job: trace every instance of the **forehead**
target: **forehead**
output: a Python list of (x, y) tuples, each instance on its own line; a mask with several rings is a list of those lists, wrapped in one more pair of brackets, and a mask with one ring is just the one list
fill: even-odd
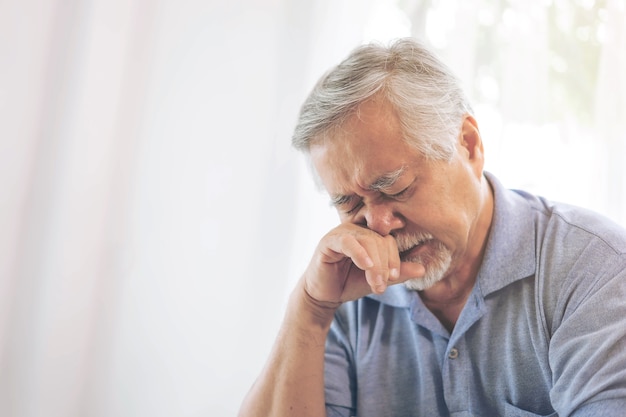
[(361, 104), (355, 113), (340, 126), (316, 140), (310, 148), (311, 160), (324, 186), (330, 194), (346, 194), (360, 191), (365, 189), (380, 178), (396, 172), (406, 166), (413, 165), (420, 156), (418, 152), (407, 144), (402, 135), (399, 121), (393, 108), (382, 99), (371, 99)]

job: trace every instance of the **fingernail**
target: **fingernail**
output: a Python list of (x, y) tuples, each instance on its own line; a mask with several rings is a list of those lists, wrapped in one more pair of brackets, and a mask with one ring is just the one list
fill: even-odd
[(394, 280), (398, 279), (400, 274), (398, 269), (396, 268), (392, 268), (390, 271), (390, 277), (393, 281)]

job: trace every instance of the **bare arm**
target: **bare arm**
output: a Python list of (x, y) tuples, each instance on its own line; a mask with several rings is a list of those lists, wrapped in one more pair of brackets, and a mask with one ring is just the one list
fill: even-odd
[(261, 374), (249, 393), (240, 411), (240, 416), (325, 416), (324, 385), (324, 350), (325, 340), (332, 321), (335, 308), (331, 307), (326, 308), (316, 305), (305, 292), (301, 281), (291, 295), (284, 320), (274, 346), (267, 363)]
[(409, 263), (401, 263), (395, 241), (392, 237), (383, 237), (371, 231), (358, 226), (348, 224), (336, 227), (322, 239), (306, 271), (291, 295), (283, 323), (268, 362), (246, 398), (240, 411), (240, 416), (325, 416), (324, 381), (324, 354), (325, 342), (335, 311), (343, 302), (360, 298), (372, 292), (381, 293), (390, 285), (423, 275), (424, 271), (421, 265)]

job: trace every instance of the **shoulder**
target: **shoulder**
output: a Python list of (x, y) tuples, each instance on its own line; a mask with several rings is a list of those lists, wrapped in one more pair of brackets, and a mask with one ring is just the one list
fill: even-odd
[[(505, 189), (493, 175), (488, 174), (487, 177), (493, 188), (496, 198), (496, 210), (498, 217), (504, 217), (508, 222), (501, 222), (507, 224), (512, 223), (523, 228), (527, 228), (532, 224), (535, 229), (537, 243), (555, 241), (562, 245), (567, 241), (567, 246), (578, 243), (588, 243), (593, 242), (616, 254), (626, 254), (626, 229), (607, 217), (591, 210), (573, 205), (555, 201), (520, 190), (513, 190)], [(520, 222), (519, 217), (527, 217), (527, 222)], [(517, 233), (521, 230), (510, 230)]]
[(626, 266), (626, 229), (606, 217), (587, 209), (549, 200), (521, 190), (509, 190), (502, 186), (494, 176), (486, 175), (494, 190), (495, 202), (495, 209), (490, 238), (483, 262), (489, 271), (494, 270), (506, 278), (499, 278), (504, 284), (497, 285), (490, 282), (484, 282), (485, 288), (500, 288), (505, 284), (522, 278), (534, 275), (537, 284), (554, 295), (563, 294), (563, 285), (569, 283), (578, 288), (594, 284), (597, 278), (608, 279), (612, 276), (617, 276)]
[(536, 214), (538, 227), (544, 245), (552, 245), (550, 249), (560, 252), (559, 247), (565, 252), (570, 254), (573, 252), (588, 253), (592, 256), (599, 255), (598, 251), (610, 256), (617, 256), (626, 254), (626, 229), (603, 215), (584, 208), (562, 203), (550, 201), (540, 197), (535, 197), (527, 200)]
[[(626, 291), (626, 229), (606, 217), (587, 209), (562, 203), (554, 202), (538, 197), (525, 197), (535, 214), (536, 224), (536, 283), (544, 309), (550, 334), (554, 333), (568, 317), (575, 318), (576, 327), (591, 320), (589, 315), (596, 314), (611, 316), (609, 312), (617, 303), (621, 303), (622, 294)], [(602, 326), (601, 319), (596, 325)]]
[(626, 253), (626, 228), (599, 213), (580, 207), (547, 199), (522, 190), (510, 190), (504, 187), (495, 176), (486, 172), (485, 174), (494, 191), (496, 205), (495, 224), (516, 234), (532, 226), (538, 234), (539, 241), (543, 238), (573, 238), (596, 241), (604, 244), (609, 248), (617, 253)]

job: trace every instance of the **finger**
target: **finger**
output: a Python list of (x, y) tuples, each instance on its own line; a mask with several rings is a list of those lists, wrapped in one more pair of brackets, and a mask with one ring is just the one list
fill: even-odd
[(373, 268), (365, 271), (365, 275), (367, 282), (370, 287), (372, 292), (377, 294), (381, 294), (386, 290), (387, 286), (387, 280), (385, 277), (385, 272), (379, 268)]
[(333, 236), (328, 243), (328, 248), (333, 253), (326, 253), (323, 249), (322, 252), (328, 257), (327, 262), (330, 263), (335, 263), (346, 257), (350, 258), (355, 265), (361, 270), (365, 270), (373, 267), (375, 263), (368, 251), (355, 236), (348, 234), (344, 234), (337, 236)]
[(425, 274), (425, 268), (422, 264), (414, 262), (401, 262), (400, 269), (400, 276), (396, 283), (404, 282), (411, 279), (418, 278), (422, 278)]
[(366, 281), (373, 293), (382, 293), (386, 288), (389, 277), (389, 269), (388, 260), (389, 256), (388, 241), (371, 231), (359, 229), (355, 232), (338, 234), (334, 233), (329, 235), (326, 244), (330, 252), (326, 253), (322, 250), (325, 256), (324, 262), (335, 263), (347, 257), (351, 260), (354, 265), (364, 272)]
[(371, 288), (374, 293), (382, 293), (385, 291), (390, 276), (389, 257), (389, 241), (380, 236), (371, 237), (362, 243), (373, 261), (374, 265), (372, 267), (365, 270), (366, 279)]
[(332, 252), (327, 254), (326, 259), (328, 263), (336, 263), (342, 259), (349, 258), (355, 266), (365, 272), (365, 279), (372, 292), (379, 293), (384, 292), (388, 273), (385, 268), (381, 268), (381, 261), (379, 243), (381, 239), (380, 236), (375, 236), (370, 232), (365, 233), (354, 233), (335, 235), (331, 235), (326, 245)]
[(400, 277), (400, 270), (401, 264), (400, 257), (396, 241), (392, 236), (386, 236), (385, 239), (387, 245), (388, 253), (388, 257), (387, 261), (389, 270), (389, 281), (394, 284)]

